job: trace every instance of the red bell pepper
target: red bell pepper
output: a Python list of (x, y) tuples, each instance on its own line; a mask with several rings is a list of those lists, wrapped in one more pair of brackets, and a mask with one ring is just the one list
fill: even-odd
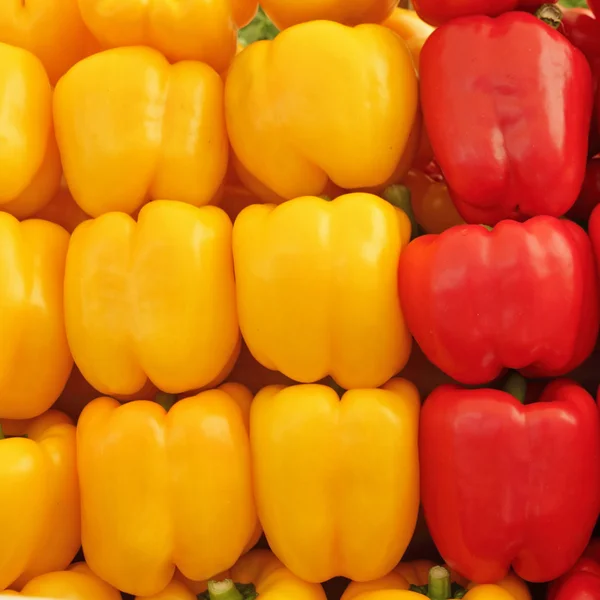
[(458, 382), (477, 385), (493, 381), (506, 368), (515, 369), (532, 378), (564, 375), (584, 361), (592, 352), (598, 335), (599, 319), (599, 298), (593, 253), (589, 238), (581, 227), (565, 219), (541, 216), (525, 222), (503, 221), (491, 231), (481, 225), (458, 225), (438, 235), (426, 235), (413, 240), (403, 252), (399, 264), (399, 295), (406, 322), (416, 341), (431, 362)]
[(443, 386), (435, 390), (425, 402), (421, 414), (419, 438), (421, 477), (421, 498), (428, 527), (440, 554), (450, 567), (469, 579), (482, 583), (493, 583), (505, 576), (511, 565), (519, 576), (530, 582), (543, 582), (557, 578), (572, 568), (590, 539), (600, 509), (600, 422), (595, 401), (583, 388), (568, 380), (554, 380), (545, 390), (538, 402), (526, 406), (506, 392), (492, 389), (465, 390), (455, 386)]
[(582, 223), (587, 223), (593, 210), (600, 202), (600, 156), (589, 160), (587, 167), (584, 182), (577, 201), (569, 212), (568, 217), (573, 219)]
[(600, 599), (600, 539), (594, 539), (590, 544), (580, 559), (572, 570), (551, 585), (547, 596), (548, 600), (596, 600)]
[(597, 18), (600, 18), (600, 0), (588, 0), (588, 5)]
[[(585, 174), (592, 103), (592, 80), (590, 68), (584, 55), (560, 33), (535, 16), (521, 12), (511, 12), (492, 20), (484, 15), (458, 19), (441, 26), (430, 36), (422, 49), (420, 75), (422, 106), (426, 128), (436, 157), (460, 214), (467, 222), (493, 224), (505, 218), (523, 219), (540, 214), (563, 216), (575, 202)], [(557, 7), (546, 6), (551, 18), (559, 19), (562, 13)]]
[[(413, 0), (414, 7), (420, 18), (434, 26), (438, 26), (446, 22), (459, 17), (478, 15), (497, 16), (506, 12), (518, 10), (527, 11), (533, 11), (539, 8), (545, 2), (538, 0)], [(554, 4), (558, 0), (549, 0), (549, 3)]]

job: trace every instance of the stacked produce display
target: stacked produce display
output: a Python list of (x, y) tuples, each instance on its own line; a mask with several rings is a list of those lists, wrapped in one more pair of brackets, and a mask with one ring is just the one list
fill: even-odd
[(600, 381), (600, 0), (585, 6), (528, 0), (417, 0), (399, 7), (395, 0), (145, 0), (5, 0), (0, 3), (0, 529), (0, 595), (73, 600), (420, 600), (600, 600), (600, 414), (596, 398)]

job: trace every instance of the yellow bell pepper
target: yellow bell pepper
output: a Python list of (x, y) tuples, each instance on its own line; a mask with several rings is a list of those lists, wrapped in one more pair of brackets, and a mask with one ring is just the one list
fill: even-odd
[(57, 225), (39, 220), (30, 220), (20, 223), (11, 215), (0, 212), (0, 278), (2, 282), (0, 299), (0, 418), (21, 419), (36, 417), (46, 411), (59, 396), (69, 376), (73, 362), (67, 342), (63, 312), (63, 288), (65, 264), (69, 237), (66, 231)]
[(405, 41), (411, 53), (415, 65), (418, 71), (420, 60), (420, 55), (422, 47), (435, 28), (421, 20), (415, 11), (397, 7), (391, 14), (382, 24), (396, 33)]
[(377, 580), (366, 582), (351, 582), (340, 600), (422, 600), (426, 598), (433, 600), (448, 600), (455, 597), (456, 588), (452, 589), (451, 583), (457, 584), (459, 592), (466, 594), (458, 596), (468, 600), (531, 600), (531, 595), (525, 582), (512, 573), (494, 585), (482, 585), (467, 581), (443, 567), (436, 566), (432, 561), (420, 560), (404, 563), (400, 563), (393, 572)]
[(122, 600), (121, 593), (94, 574), (84, 562), (71, 564), (65, 571), (50, 572), (40, 575), (27, 583), (18, 595), (11, 591), (11, 595), (25, 596), (31, 598), (44, 598), (56, 600)]
[(94, 217), (110, 211), (120, 211), (131, 214), (149, 199), (164, 199), (177, 200), (198, 206), (208, 204), (221, 186), (227, 169), (228, 147), (223, 104), (223, 79), (205, 63), (186, 61), (172, 65), (157, 51), (143, 46), (110, 50), (91, 56), (75, 65), (60, 81), (55, 89), (54, 106), (55, 127), (67, 184), (75, 200), (86, 213)]
[(351, 390), (340, 399), (333, 389), (324, 385), (269, 386), (259, 392), (252, 403), (250, 429), (255, 495), (259, 517), (272, 550), (293, 573), (306, 581), (322, 582), (339, 575), (358, 581), (368, 581), (385, 575), (399, 562), (413, 534), (419, 507), (418, 419), (420, 407), (418, 391), (409, 381), (394, 378), (380, 389)]
[(87, 26), (105, 48), (115, 48), (125, 46), (147, 46), (157, 49), (173, 62), (184, 60), (199, 60), (207, 63), (219, 72), (226, 69), (236, 52), (238, 29), (251, 21), (257, 9), (258, 0), (187, 0), (183, 3), (170, 0), (101, 0), (78, 0), (83, 19)]
[(35, 54), (42, 62), (53, 85), (77, 61), (99, 49), (97, 43), (85, 27), (78, 8), (77, 0), (38, 0), (34, 1), (20, 0), (3, 0), (0, 4), (0, 41), (9, 44), (23, 48)]
[(408, 217), (383, 199), (370, 194), (356, 193), (339, 197), (332, 201), (314, 197), (303, 197), (278, 205), (253, 205), (241, 212), (234, 225), (233, 240), (238, 312), (244, 339), (255, 358), (267, 368), (279, 371), (297, 382), (310, 383), (331, 375), (342, 388), (378, 387), (398, 373), (407, 362), (411, 347), (411, 337), (405, 324), (398, 299), (398, 263), (401, 252), (410, 239), (411, 229)]
[(231, 250), (231, 222), (222, 210), (213, 206), (198, 208), (180, 202), (154, 201), (140, 211), (137, 222), (125, 213), (111, 213), (79, 225), (72, 235), (68, 252), (65, 276), (65, 320), (69, 344), (78, 368), (93, 387), (106, 395), (135, 395), (150, 379), (162, 392), (182, 393), (222, 381), (232, 368), (239, 352), (240, 338), (236, 311), (235, 288)]
[(0, 559), (0, 590), (6, 589), (11, 583), (15, 589), (20, 589), (28, 581), (40, 574), (66, 568), (78, 552), (81, 543), (80, 528), (80, 508), (76, 464), (76, 431), (72, 421), (65, 415), (57, 411), (48, 411), (43, 415), (28, 421), (0, 420), (0, 523), (3, 539), (3, 547)]
[(241, 555), (255, 544), (260, 533), (253, 499), (247, 419), (252, 394), (240, 385), (226, 384), (221, 387), (175, 403), (168, 412), (156, 402), (135, 401), (122, 405), (110, 398), (99, 398), (87, 405), (78, 421), (77, 444), (82, 510), (82, 544), (88, 564), (101, 578), (124, 592), (144, 596), (156, 594), (165, 588), (173, 577), (176, 567), (191, 580), (204, 580), (231, 567)]
[(261, 5), (268, 16), (279, 29), (283, 29), (301, 23), (318, 20), (329, 20), (352, 26), (367, 23), (379, 23), (388, 17), (397, 4), (397, 0), (261, 0)]
[[(418, 89), (416, 73), (406, 44), (390, 30), (379, 25), (362, 25), (352, 28), (330, 21), (314, 21), (295, 26), (280, 33), (274, 40), (257, 42), (249, 46), (234, 59), (227, 76), (225, 88), (225, 110), (231, 145), (239, 163), (236, 167), (243, 183), (266, 201), (272, 201), (269, 193), (286, 200), (305, 195), (322, 195), (330, 180), (342, 189), (351, 190), (384, 186), (392, 179), (399, 180), (410, 167), (417, 144), (408, 142), (418, 141)], [(404, 171), (397, 172), (401, 163)]]
[(77, 204), (66, 186), (63, 186), (58, 192), (54, 198), (44, 207), (33, 216), (33, 218), (46, 220), (59, 225), (65, 229), (70, 233), (82, 222), (90, 218)]
[[(39, 210), (51, 200), (59, 189), (61, 176), (61, 165), (55, 138), (52, 119), (52, 91), (48, 77), (40, 60), (26, 50), (0, 42), (0, 125), (2, 132), (0, 139), (0, 210), (11, 213), (19, 218), (29, 217)], [(7, 3), (2, 1), (1, 6), (6, 7)]]

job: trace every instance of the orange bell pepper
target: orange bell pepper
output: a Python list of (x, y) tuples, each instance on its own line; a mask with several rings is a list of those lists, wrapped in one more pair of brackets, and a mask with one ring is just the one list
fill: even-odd
[(169, 0), (155, 0), (150, 3), (146, 0), (77, 0), (84, 22), (105, 48), (114, 48), (126, 46), (146, 46), (157, 49), (172, 62), (184, 60), (196, 60), (204, 62), (220, 72), (226, 69), (236, 52), (238, 29), (249, 23), (256, 13), (258, 0), (188, 0), (182, 3)]
[(68, 233), (55, 224), (39, 220), (30, 220), (20, 223), (9, 214), (0, 212), (0, 237), (3, 241), (0, 256), (0, 273), (2, 281), (0, 296), (0, 404), (0, 418), (22, 419), (36, 417), (46, 411), (59, 396), (69, 376), (73, 362), (67, 342), (63, 313), (63, 287), (65, 263), (69, 238)]
[[(425, 598), (432, 600), (447, 600), (451, 598), (460, 597), (466, 600), (531, 600), (531, 596), (525, 582), (512, 573), (496, 584), (481, 585), (467, 581), (454, 573), (450, 573), (445, 567), (436, 567), (434, 562), (423, 560), (404, 563), (400, 563), (393, 572), (377, 580), (364, 583), (351, 582), (340, 600), (417, 600)], [(459, 590), (461, 595), (455, 595)]]
[(426, 233), (439, 234), (454, 225), (465, 224), (453, 203), (447, 185), (442, 181), (436, 181), (421, 171), (412, 169), (404, 178), (403, 183), (410, 190), (412, 209), (416, 220)]
[(65, 229), (70, 233), (82, 222), (91, 218), (77, 204), (66, 186), (60, 189), (55, 197), (44, 207), (34, 215), (34, 218), (46, 220), (59, 225)]
[(397, 0), (284, 0), (261, 0), (261, 5), (268, 16), (279, 29), (284, 29), (297, 24), (318, 20), (328, 20), (352, 26), (367, 23), (379, 23), (389, 16), (397, 4)]
[(407, 362), (411, 347), (411, 339), (398, 302), (397, 275), (399, 256), (411, 237), (410, 223), (405, 213), (377, 196), (355, 192), (330, 201), (314, 197), (299, 198), (280, 205), (256, 205), (246, 208), (238, 217), (234, 226), (233, 240), (238, 312), (243, 337), (254, 357), (267, 368), (278, 371), (298, 382), (311, 383), (330, 375), (344, 388), (377, 387), (398, 373)]
[(435, 28), (421, 20), (415, 11), (396, 7), (392, 13), (382, 24), (396, 33), (405, 41), (410, 51), (417, 70), (419, 69), (420, 55), (422, 47)]
[(78, 62), (60, 81), (55, 90), (54, 114), (57, 137), (67, 183), (75, 200), (86, 214), (97, 216), (110, 211), (135, 212), (149, 199), (177, 200), (198, 206), (208, 204), (221, 185), (226, 173), (228, 157), (228, 144), (224, 118), (222, 78), (205, 63), (187, 61), (171, 65), (158, 51), (143, 47), (111, 49)]
[(361, 582), (377, 578), (389, 572), (400, 560), (413, 534), (419, 506), (418, 420), (420, 407), (418, 391), (409, 381), (395, 378), (380, 389), (348, 390), (341, 399), (333, 389), (323, 385), (269, 386), (258, 392), (251, 407), (251, 440), (255, 496), (260, 520), (272, 550), (293, 573), (306, 581), (322, 582), (341, 575)]
[(203, 580), (232, 566), (242, 554), (256, 543), (259, 531), (252, 491), (248, 429), (248, 413), (252, 397), (248, 390), (237, 384), (225, 384), (219, 388), (179, 401), (168, 412), (156, 402), (135, 401), (122, 405), (110, 398), (99, 398), (89, 403), (80, 416), (77, 431), (78, 466), (81, 490), (83, 548), (89, 565), (104, 580), (126, 593), (148, 596), (162, 591), (173, 578), (176, 566), (188, 579)]
[[(52, 91), (48, 77), (40, 60), (26, 50), (0, 43), (0, 110), (3, 125), (0, 140), (0, 210), (11, 213), (19, 218), (30, 217), (50, 201), (60, 188), (61, 166), (53, 128), (52, 115)], [(0, 10), (0, 33), (2, 12), (10, 3), (2, 2)]]
[(77, 0), (38, 0), (34, 1), (20, 0), (3, 0), (0, 4), (0, 41), (9, 44), (26, 49), (36, 55), (42, 62), (53, 85), (77, 61), (99, 49), (97, 43), (85, 27), (78, 8)]
[(17, 595), (32, 598), (44, 598), (56, 600), (122, 600), (121, 593), (94, 574), (84, 562), (71, 564), (65, 571), (49, 572), (34, 578), (23, 587), (20, 594), (10, 593), (10, 595)]
[(212, 206), (197, 208), (180, 202), (154, 201), (141, 210), (137, 221), (124, 213), (112, 213), (82, 223), (71, 236), (65, 274), (65, 318), (69, 344), (78, 368), (93, 387), (108, 396), (136, 394), (149, 380), (161, 391), (177, 394), (204, 387), (223, 380), (232, 368), (239, 352), (240, 338), (236, 311), (235, 288), (231, 250), (231, 222), (222, 210)]
[(0, 460), (2, 485), (0, 489), (0, 526), (3, 537), (3, 548), (0, 560), (0, 589), (5, 589), (12, 584), (15, 589), (19, 589), (31, 579), (43, 573), (66, 568), (78, 552), (81, 542), (79, 493), (76, 468), (76, 432), (72, 421), (65, 415), (57, 411), (48, 411), (43, 415), (28, 421), (0, 420)]
[(249, 189), (267, 201), (272, 201), (272, 194), (286, 200), (305, 195), (322, 195), (330, 181), (340, 188), (350, 190), (384, 186), (393, 179), (399, 180), (409, 169), (419, 141), (418, 94), (416, 73), (406, 44), (388, 29), (379, 25), (360, 25), (354, 28), (328, 21), (315, 21), (295, 26), (282, 32), (273, 40), (253, 43), (235, 57), (227, 76), (225, 90), (226, 117), (231, 144), (237, 160), (239, 177)]

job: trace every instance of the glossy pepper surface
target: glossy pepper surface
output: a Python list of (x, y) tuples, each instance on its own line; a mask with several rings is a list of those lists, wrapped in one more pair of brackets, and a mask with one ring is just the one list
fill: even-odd
[(550, 0), (546, 2), (539, 0), (413, 0), (413, 4), (419, 16), (426, 22), (437, 26), (456, 18), (460, 17), (484, 15), (494, 17), (510, 11), (529, 11), (537, 9), (543, 4), (554, 4), (558, 0)]
[(49, 411), (39, 417), (26, 421), (0, 420), (0, 458), (2, 485), (0, 489), (0, 525), (6, 537), (0, 565), (0, 589), (5, 589), (9, 586), (19, 589), (30, 580), (40, 574), (66, 568), (75, 556), (81, 544), (80, 529), (80, 510), (75, 451), (75, 426), (67, 416), (57, 411)]
[(359, 581), (372, 580), (389, 572), (401, 558), (411, 538), (416, 524), (419, 500), (417, 432), (420, 404), (417, 389), (406, 380), (394, 379), (381, 388), (347, 391), (340, 400), (335, 390), (323, 385), (269, 386), (259, 392), (251, 406), (251, 439), (255, 496), (260, 520), (272, 550), (293, 573), (306, 581), (321, 582), (336, 576), (344, 576)]
[(422, 503), (430, 532), (438, 550), (449, 566), (470, 579), (483, 583), (493, 583), (506, 575), (511, 564), (518, 575), (528, 581), (543, 582), (556, 578), (572, 567), (586, 547), (597, 519), (600, 506), (600, 480), (597, 469), (600, 458), (600, 424), (597, 407), (593, 399), (585, 390), (569, 380), (556, 380), (547, 386), (538, 402), (524, 405), (507, 392), (491, 389), (464, 390), (456, 386), (443, 386), (435, 390), (426, 401), (422, 410), (419, 437)]
[[(59, 189), (61, 176), (61, 165), (55, 138), (52, 117), (52, 89), (41, 61), (28, 51), (0, 42), (0, 112), (3, 124), (0, 142), (0, 210), (11, 213), (19, 218), (28, 218), (50, 201)], [(8, 3), (2, 3), (0, 10), (0, 22), (4, 8)]]
[(280, 30), (291, 26), (309, 21), (324, 20), (334, 21), (351, 26), (367, 23), (379, 23), (387, 18), (392, 12), (397, 4), (396, 0), (354, 0), (350, 2), (343, 0), (262, 0), (261, 5), (269, 17)]
[(60, 81), (55, 90), (54, 115), (57, 136), (67, 184), (75, 200), (88, 215), (97, 216), (110, 211), (134, 212), (150, 199), (177, 200), (198, 206), (208, 204), (221, 185), (227, 169), (228, 147), (223, 110), (223, 83), (221, 77), (205, 63), (186, 61), (171, 65), (158, 51), (145, 47), (110, 49), (77, 63)]
[(161, 592), (171, 580), (176, 567), (191, 580), (204, 580), (232, 566), (243, 552), (256, 543), (258, 527), (252, 492), (248, 430), (248, 412), (252, 397), (249, 391), (235, 383), (176, 402), (168, 412), (156, 402), (135, 401), (122, 405), (109, 397), (93, 400), (82, 412), (77, 429), (77, 454), (82, 506), (82, 542), (88, 564), (103, 580), (128, 593), (147, 596)]
[(225, 90), (225, 104), (228, 132), (238, 163), (238, 172), (244, 184), (267, 201), (272, 201), (268, 193), (286, 200), (305, 195), (323, 195), (330, 180), (340, 188), (350, 190), (383, 186), (396, 176), (398, 181), (409, 168), (418, 145), (420, 129), (417, 112), (418, 85), (411, 55), (404, 42), (390, 30), (379, 25), (360, 25), (354, 28), (328, 21), (315, 21), (295, 26), (282, 32), (272, 41), (263, 41), (252, 44), (236, 56), (228, 73)]
[(593, 600), (600, 597), (600, 539), (595, 539), (590, 542), (589, 546), (573, 568), (566, 574), (551, 585), (548, 594), (548, 600)]
[(567, 220), (550, 217), (536, 217), (524, 223), (503, 220), (491, 232), (479, 225), (456, 226), (438, 236), (430, 235), (418, 238), (410, 243), (400, 258), (399, 275), (400, 300), (408, 326), (416, 341), (430, 360), (457, 381), (468, 384), (481, 384), (494, 380), (505, 368), (518, 369), (528, 377), (551, 377), (566, 374), (585, 360), (593, 351), (598, 331), (598, 293), (592, 249), (589, 238), (579, 226)]
[[(342, 596), (341, 600), (423, 600), (425, 591), (429, 592), (428, 597), (437, 600), (445, 600), (452, 597), (458, 597), (452, 594), (453, 590), (467, 591), (462, 597), (471, 600), (532, 600), (526, 583), (513, 573), (509, 573), (506, 577), (494, 584), (483, 585), (468, 581), (455, 573), (449, 573), (446, 569), (442, 570), (429, 560), (418, 560), (409, 562), (402, 562), (389, 574), (377, 580), (361, 583), (352, 581)], [(443, 578), (450, 580), (454, 584), (450, 589), (450, 594), (445, 593), (441, 585), (427, 586), (430, 582), (440, 571)], [(412, 591), (415, 587), (420, 588), (419, 592)]]
[(0, 212), (0, 277), (2, 284), (0, 297), (0, 418), (22, 419), (36, 417), (46, 411), (59, 396), (69, 376), (73, 362), (67, 342), (63, 312), (63, 287), (66, 257), (69, 237), (66, 231), (54, 224), (39, 220), (30, 220), (20, 223), (9, 214)]
[[(535, 16), (515, 11), (493, 19), (483, 16), (458, 19), (439, 28), (430, 36), (422, 50), (420, 74), (422, 106), (425, 124), (434, 153), (450, 189), (455, 205), (466, 222), (492, 224), (507, 218), (522, 220), (535, 215), (563, 216), (575, 202), (585, 174), (593, 94), (591, 72), (585, 56), (561, 34)], [(507, 60), (503, 53), (507, 47), (511, 49), (511, 59)], [(549, 177), (559, 163), (561, 167), (556, 176)]]
[(249, 23), (255, 15), (258, 4), (257, 0), (192, 0), (185, 2), (173, 2), (169, 0), (156, 0), (150, 3), (145, 0), (77, 0), (84, 22), (104, 48), (116, 48), (126, 46), (145, 46), (157, 49), (171, 61), (196, 60), (204, 62), (220, 72), (226, 69), (236, 52), (238, 29)]
[(246, 343), (257, 360), (269, 369), (277, 370), (298, 382), (311, 383), (330, 375), (345, 389), (380, 386), (400, 371), (408, 359), (412, 343), (397, 298), (397, 265), (400, 254), (410, 239), (410, 222), (405, 214), (384, 200), (371, 194), (356, 193), (342, 196), (332, 201), (314, 197), (303, 197), (278, 205), (256, 205), (248, 207), (238, 217), (234, 226), (233, 241), (238, 311), (241, 329)]
[(239, 350), (239, 332), (235, 302), (235, 289), (231, 249), (231, 222), (223, 211), (215, 207), (197, 208), (180, 202), (154, 201), (140, 211), (137, 221), (123, 213), (112, 213), (82, 223), (71, 236), (65, 274), (65, 320), (70, 347), (78, 367), (94, 388), (107, 395), (129, 395), (138, 392), (149, 380), (163, 391), (170, 393), (188, 392), (222, 380), (231, 369)]

